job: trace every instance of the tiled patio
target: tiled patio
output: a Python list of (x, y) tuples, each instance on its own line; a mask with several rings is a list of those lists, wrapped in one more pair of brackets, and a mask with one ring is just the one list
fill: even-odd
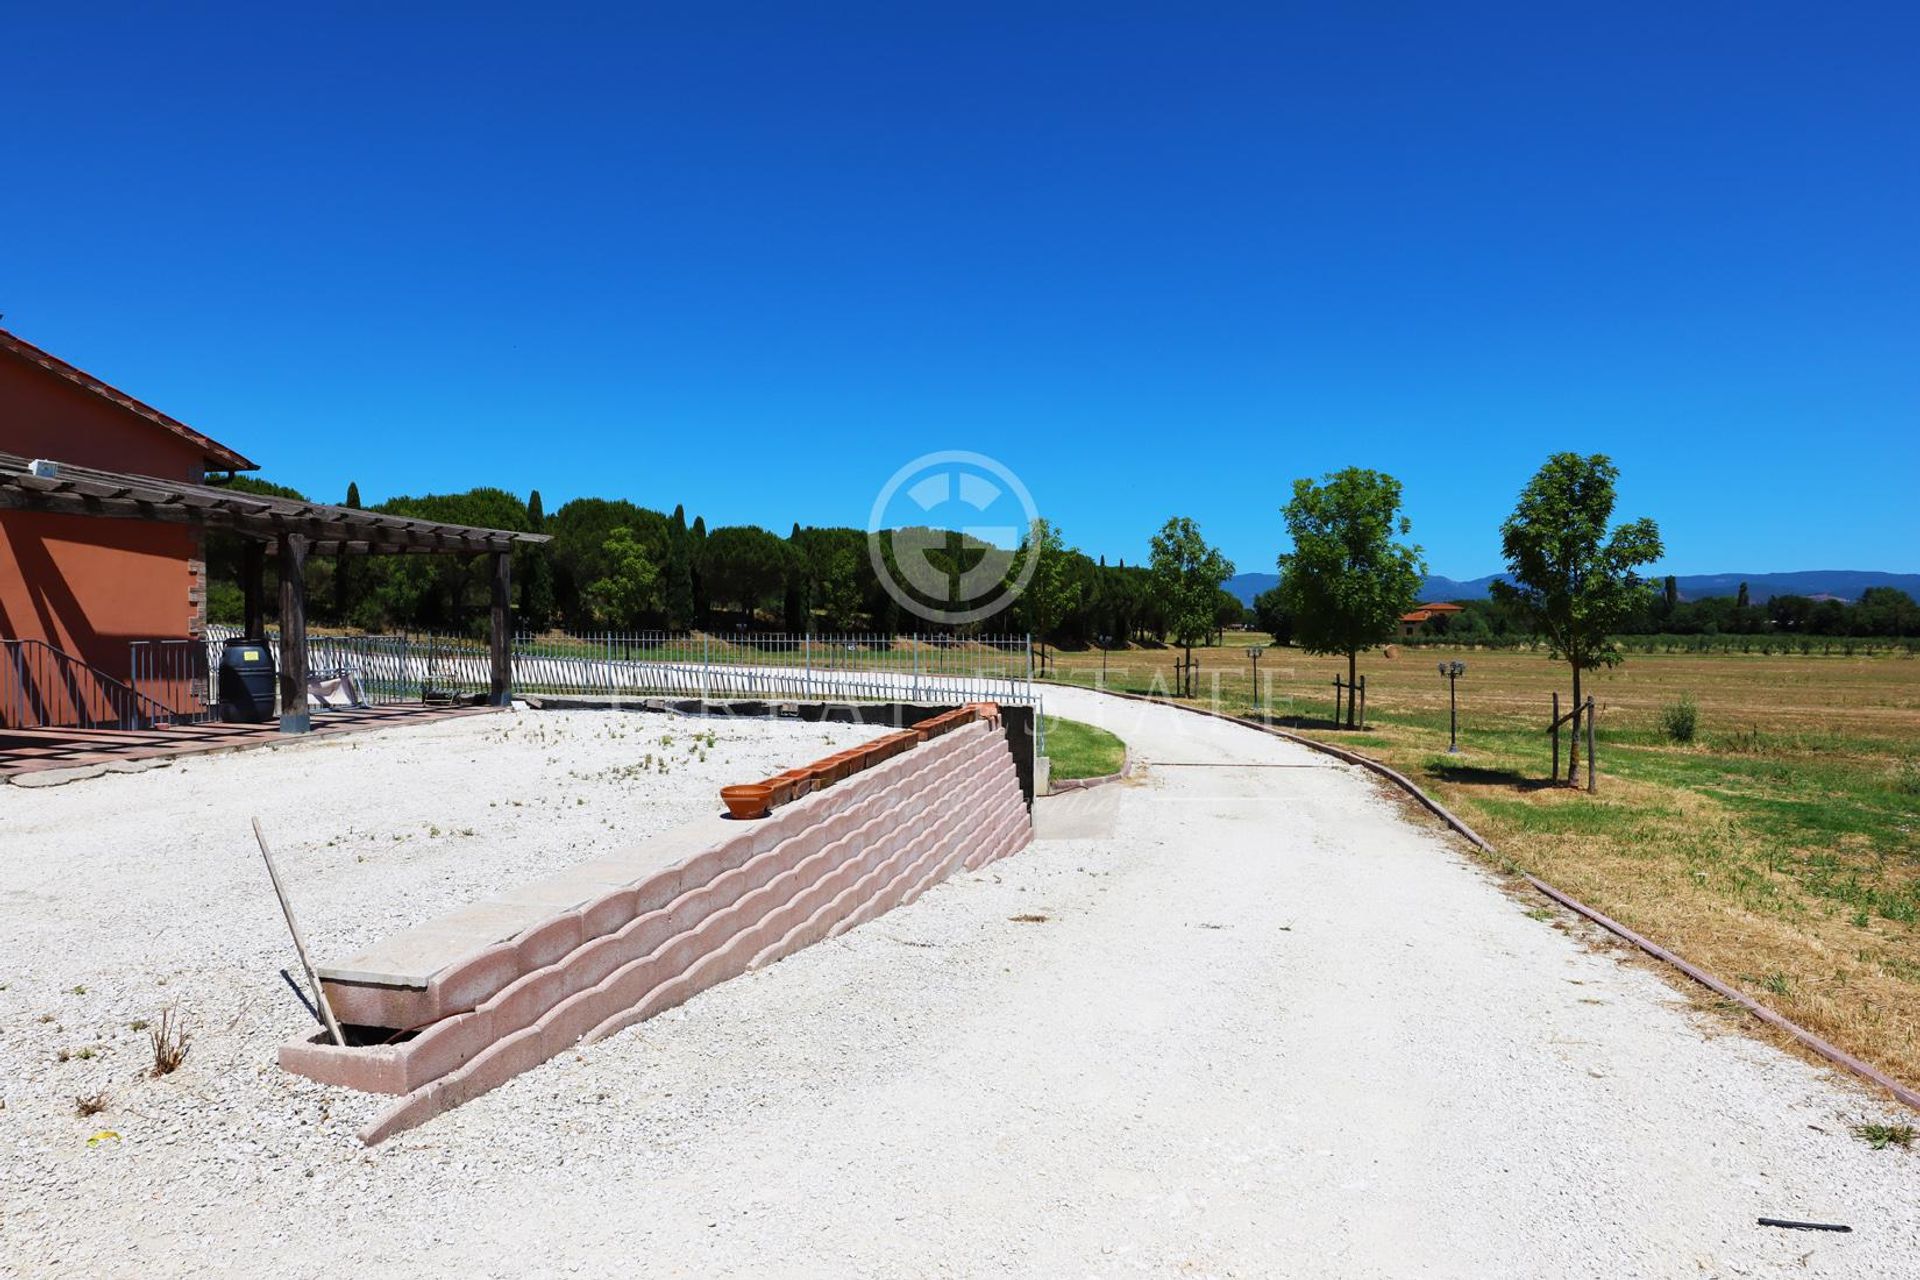
[(334, 710), (314, 713), (311, 733), (299, 737), (280, 734), (276, 723), (252, 724), (207, 723), (140, 730), (84, 729), (0, 729), (0, 780), (43, 771), (107, 765), (293, 743), (308, 738), (325, 737), (495, 712), (493, 707), (399, 704), (352, 710)]

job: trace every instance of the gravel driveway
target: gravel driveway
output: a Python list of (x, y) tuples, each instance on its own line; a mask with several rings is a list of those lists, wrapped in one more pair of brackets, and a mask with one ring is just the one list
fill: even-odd
[[(1920, 1156), (1867, 1149), (1847, 1125), (1893, 1114), (1873, 1099), (1755, 1041), (1715, 1031), (1659, 979), (1529, 915), (1438, 833), (1408, 821), (1366, 776), (1243, 727), (1085, 693), (1049, 691), (1049, 710), (1113, 727), (1149, 767), (1140, 781), (1101, 789), (1029, 851), (937, 887), (909, 907), (712, 992), (605, 1043), (570, 1054), (371, 1152), (351, 1134), (380, 1103), (278, 1073), (270, 1048), (301, 1024), (266, 965), (286, 963), (270, 898), (242, 884), (149, 874), (135, 905), (106, 883), (128, 850), (58, 835), (92, 806), (171, 805), (170, 822), (232, 806), (235, 785), (270, 786), (275, 809), (321, 804), (353, 763), (343, 753), (247, 779), (247, 756), (23, 796), (0, 789), (0, 982), (6, 1168), (0, 1171), (0, 1267), (19, 1274), (542, 1275), (1914, 1276)], [(173, 990), (206, 983), (207, 1042), (168, 1080), (133, 1080), (138, 1045), (115, 1041), (115, 1109), (87, 1121), (72, 1115), (73, 1062), (49, 1068), (42, 1010), (118, 1023), (165, 994), (135, 984), (144, 954)], [(460, 793), (436, 752), (497, 775), (505, 748), (465, 722), (382, 735), (383, 790), (363, 803), (420, 822), (472, 824), (485, 789)], [(554, 806), (491, 839), (505, 857), (636, 820), (604, 779), (575, 814)], [(375, 846), (385, 819), (295, 855), (308, 879)], [(223, 918), (259, 938), (220, 946), (236, 966), (229, 991), (192, 960)], [(1760, 1215), (1851, 1223), (1850, 1236), (1759, 1229)], [(308, 893), (309, 933), (336, 927), (337, 895)], [(548, 713), (518, 717), (516, 735), (575, 721)], [(86, 1135), (105, 1123), (123, 1136), (88, 1149)]]

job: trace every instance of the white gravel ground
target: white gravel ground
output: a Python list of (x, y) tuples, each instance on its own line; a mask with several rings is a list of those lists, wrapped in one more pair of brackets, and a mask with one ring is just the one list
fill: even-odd
[[(1149, 766), (1142, 782), (1102, 789), (1115, 834), (1053, 841), (934, 889), (913, 905), (550, 1065), (376, 1150), (360, 1149), (352, 1130), (382, 1103), (280, 1074), (272, 1050), (304, 1017), (273, 972), (290, 959), (243, 822), (256, 808), (281, 843), (310, 933), (331, 954), (485, 891), (497, 876), (531, 877), (694, 811), (719, 781), (816, 755), (860, 730), (725, 725), (706, 765), (685, 760), (693, 725), (645, 715), (545, 714), (470, 721), (207, 761), (39, 792), (0, 788), (0, 1151), (0, 1268), (26, 1275), (682, 1275), (1913, 1276), (1920, 1273), (1920, 1157), (1854, 1142), (1847, 1125), (1890, 1114), (1867, 1096), (1758, 1043), (1705, 1026), (1662, 981), (1529, 916), (1437, 833), (1408, 823), (1368, 779), (1285, 742), (1177, 712), (1062, 691), (1048, 709), (1114, 727)], [(139, 1079), (147, 1049), (127, 1025), (178, 999), (201, 1037), (175, 1077)], [(620, 774), (665, 731), (674, 735), (672, 776)], [(1757, 1228), (1761, 1214), (1850, 1223), (1851, 1236)], [(105, 1087), (113, 1102), (92, 1120), (74, 1116), (71, 1095)]]

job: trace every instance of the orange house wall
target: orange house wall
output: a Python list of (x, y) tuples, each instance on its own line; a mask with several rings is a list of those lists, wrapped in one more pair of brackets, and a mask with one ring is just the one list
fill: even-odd
[[(0, 637), (40, 639), (123, 679), (127, 676), (130, 640), (184, 637), (197, 634), (204, 621), (204, 573), (198, 531), (185, 525), (0, 510)], [(162, 427), (8, 353), (0, 352), (0, 452), (187, 481), (202, 479), (204, 463), (200, 449)]]

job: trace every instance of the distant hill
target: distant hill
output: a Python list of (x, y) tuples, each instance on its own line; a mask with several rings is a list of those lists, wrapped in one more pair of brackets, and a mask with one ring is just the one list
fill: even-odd
[[(1814, 570), (1782, 573), (1733, 573), (1677, 576), (1677, 586), (1682, 599), (1694, 600), (1715, 596), (1734, 596), (1742, 580), (1748, 583), (1750, 599), (1758, 605), (1777, 595), (1829, 596), (1848, 601), (1856, 600), (1866, 588), (1877, 586), (1895, 587), (1920, 600), (1920, 575), (1848, 570)], [(1428, 576), (1419, 595), (1421, 602), (1486, 599), (1492, 582), (1506, 575), (1492, 575), (1468, 580), (1457, 580), (1441, 576)], [(1276, 573), (1241, 573), (1229, 579), (1224, 586), (1245, 604), (1278, 582)]]

